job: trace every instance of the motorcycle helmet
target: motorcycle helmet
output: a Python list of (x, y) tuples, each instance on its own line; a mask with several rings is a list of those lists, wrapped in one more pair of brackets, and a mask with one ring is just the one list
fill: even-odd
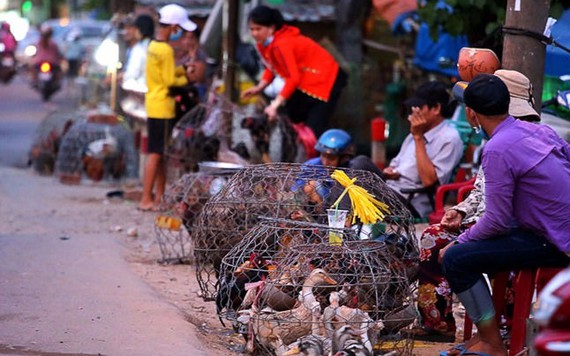
[(315, 150), (321, 153), (325, 153), (337, 155), (349, 154), (353, 154), (352, 149), (353, 148), (351, 136), (345, 131), (340, 129), (329, 129), (322, 134), (319, 138), (315, 146)]
[(53, 31), (52, 27), (48, 24), (47, 23), (43, 23), (40, 27), (40, 34), (43, 36), (51, 36), (53, 32)]

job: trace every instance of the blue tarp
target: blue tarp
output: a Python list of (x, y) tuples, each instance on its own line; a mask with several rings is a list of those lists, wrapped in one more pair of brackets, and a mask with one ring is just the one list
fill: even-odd
[(438, 73), (450, 76), (459, 77), (457, 65), (460, 48), (469, 46), (466, 36), (452, 36), (444, 32), (440, 32), (436, 43), (433, 41), (429, 34), (429, 29), (427, 23), (422, 23), (417, 36), (415, 50), (415, 55), (413, 63), (424, 70)]
[[(558, 77), (563, 75), (570, 74), (570, 54), (562, 49), (549, 44), (546, 49), (545, 68), (545, 75), (554, 76)], [(552, 37), (557, 42), (570, 49), (570, 10), (566, 10), (552, 28)]]

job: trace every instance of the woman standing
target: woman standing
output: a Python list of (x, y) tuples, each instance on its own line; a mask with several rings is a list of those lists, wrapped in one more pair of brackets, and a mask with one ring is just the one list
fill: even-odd
[(265, 110), (271, 121), (277, 118), (277, 111), (280, 106), (285, 105), (289, 117), (294, 123), (304, 122), (309, 126), (318, 138), (328, 127), (328, 120), (332, 115), (336, 104), (347, 79), (345, 74), (330, 53), (311, 39), (302, 35), (298, 28), (284, 24), (284, 19), (279, 10), (261, 5), (251, 11), (248, 18), (251, 35), (256, 42), (256, 46), (266, 67), (260, 83), (242, 93), (242, 97), (246, 98), (260, 93), (272, 82), (276, 75), (280, 76), (285, 82), (283, 89)]
[(201, 46), (199, 41), (200, 33), (199, 29), (192, 31), (188, 31), (184, 33), (180, 41), (181, 41), (182, 47), (186, 49), (184, 55), (177, 62), (186, 68), (186, 75), (189, 82), (191, 84), (198, 90), (200, 100), (204, 100), (208, 86), (207, 69), (207, 54)]

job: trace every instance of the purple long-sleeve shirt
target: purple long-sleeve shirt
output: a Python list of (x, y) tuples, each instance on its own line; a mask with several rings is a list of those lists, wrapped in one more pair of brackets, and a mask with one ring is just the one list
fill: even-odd
[(509, 117), (497, 126), (483, 152), (482, 163), (485, 172), (486, 184), (485, 189), (486, 211), (476, 224), (459, 236), (459, 242), (465, 242), (486, 239), (506, 233), (514, 226), (531, 230), (547, 239), (565, 253), (570, 253), (570, 145), (562, 139), (549, 127), (525, 122)]

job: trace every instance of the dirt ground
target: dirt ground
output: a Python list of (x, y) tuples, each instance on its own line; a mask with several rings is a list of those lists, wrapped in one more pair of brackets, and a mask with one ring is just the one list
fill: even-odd
[[(205, 344), (209, 345), (213, 355), (221, 354), (230, 355), (242, 355), (243, 339), (239, 334), (234, 333), (232, 328), (226, 323), (227, 327), (222, 326), (216, 314), (214, 302), (205, 302), (199, 295), (200, 289), (196, 279), (193, 266), (188, 264), (162, 264), (157, 262), (162, 258), (153, 227), (153, 223), (156, 213), (136, 211), (135, 216), (139, 222), (137, 225), (138, 233), (136, 237), (129, 236), (125, 231), (132, 227), (127, 225), (115, 227), (117, 235), (128, 248), (127, 260), (135, 271), (142, 278), (167, 300), (178, 308), (188, 321), (196, 326)], [(413, 355), (419, 356), (438, 355), (440, 351), (449, 349), (453, 344), (415, 341)], [(455, 315), (458, 322), (457, 340), (462, 340), (463, 314), (462, 308), (457, 304)], [(420, 233), (426, 225), (417, 225), (417, 229)], [(133, 200), (132, 209), (136, 206)]]

